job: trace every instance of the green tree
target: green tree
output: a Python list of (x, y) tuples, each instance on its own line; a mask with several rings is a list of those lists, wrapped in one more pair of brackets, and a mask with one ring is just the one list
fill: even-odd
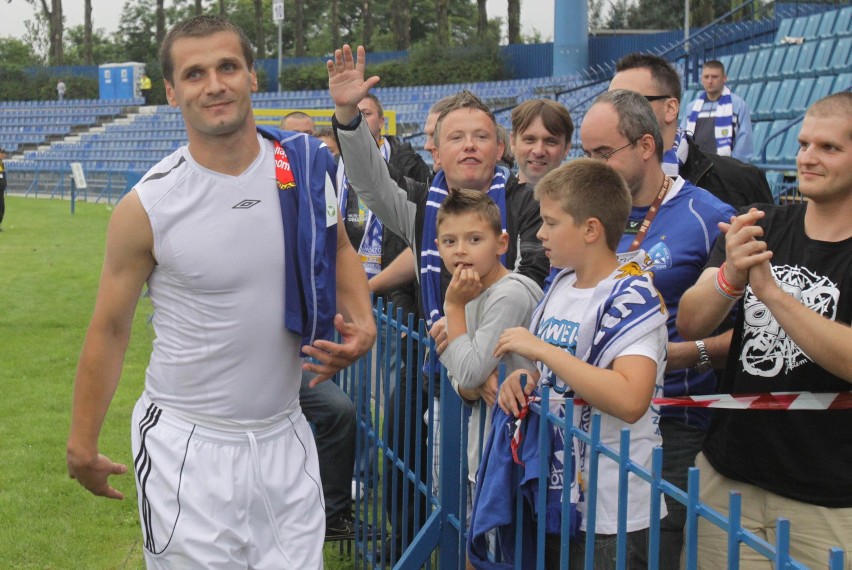
[(258, 58), (264, 58), (266, 53), (266, 45), (264, 27), (264, 17), (263, 0), (254, 0), (255, 24), (253, 28), (255, 35), (255, 44), (257, 49), (256, 56)]
[(481, 37), (487, 33), (488, 24), (487, 7), (487, 0), (477, 0), (477, 34)]
[(393, 15), (393, 35), (396, 39), (394, 45), (394, 49), (399, 50), (407, 50), (411, 45), (411, 15), (409, 5), (409, 0), (391, 0), (391, 11)]
[(86, 65), (121, 62), (127, 60), (123, 45), (115, 42), (113, 38), (108, 37), (103, 29), (96, 29), (91, 32), (91, 60), (86, 62), (86, 43), (84, 26), (78, 25), (65, 30), (65, 60), (67, 65)]
[(448, 10), (449, 6), (449, 0), (436, 0), (435, 5), (436, 11), (437, 33), (437, 42), (440, 47), (449, 47), (450, 43), (450, 33), (449, 14)]
[(153, 9), (152, 0), (128, 0), (125, 4), (121, 19), (116, 34), (116, 40), (125, 49), (125, 61), (149, 62), (157, 60), (157, 45), (155, 41), (156, 17)]
[(45, 65), (48, 64), (50, 50), (49, 35), (50, 37), (49, 24), (42, 12), (36, 11), (33, 18), (24, 22), (25, 33), (23, 38), (25, 42), (32, 46), (35, 51), (43, 61)]
[(32, 44), (16, 38), (8, 37), (0, 37), (0, 65), (5, 68), (22, 68), (42, 65), (43, 61), (34, 50)]
[(49, 0), (51, 6), (48, 6), (48, 0), (38, 0), (25, 0), (38, 12), (40, 7), (40, 12), (47, 24), (48, 40), (48, 65), (63, 65), (64, 61), (63, 42), (63, 29), (64, 21), (61, 0)]

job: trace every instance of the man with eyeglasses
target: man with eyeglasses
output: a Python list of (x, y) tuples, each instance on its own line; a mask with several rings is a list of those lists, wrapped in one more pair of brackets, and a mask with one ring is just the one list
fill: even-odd
[[(664, 143), (650, 102), (637, 92), (621, 89), (607, 92), (598, 97), (583, 119), (580, 134), (584, 154), (588, 157), (606, 162), (623, 176), (631, 192), (633, 205), (627, 227), (618, 247), (619, 254), (642, 248), (652, 259), (655, 285), (663, 297), (669, 312), (667, 324), (669, 336), (663, 394), (670, 397), (715, 393), (716, 383), (711, 357), (715, 357), (717, 366), (721, 367), (727, 347), (724, 339), (714, 338), (699, 342), (684, 342), (675, 327), (680, 297), (699, 277), (719, 231), (718, 222), (728, 222), (735, 213), (734, 208), (681, 177), (666, 175), (662, 166)], [(686, 436), (679, 430), (669, 431), (661, 425), (664, 454), (664, 478), (671, 480), (665, 469), (678, 473), (687, 471), (701, 447), (709, 419), (700, 411), (684, 408), (675, 411), (678, 423), (685, 426)], [(671, 534), (674, 545), (667, 537), (661, 540), (661, 568), (679, 568), (680, 544), (675, 541), (680, 532), (675, 524)], [(662, 522), (663, 526), (673, 521), (668, 516)], [(670, 559), (662, 558), (666, 551), (670, 553)]]
[(636, 52), (623, 57), (616, 65), (617, 72), (610, 83), (609, 90), (620, 89), (630, 89), (643, 95), (650, 103), (659, 124), (664, 145), (663, 170), (670, 176), (678, 175), (707, 190), (723, 201), (738, 209), (756, 203), (773, 203), (772, 195), (764, 174), (756, 167), (732, 158), (702, 151), (691, 135), (678, 127), (679, 103), (682, 93), (679, 75), (669, 62), (659, 56)]
[[(679, 100), (682, 95), (680, 77), (671, 64), (659, 56), (634, 52), (622, 58), (616, 65), (617, 72), (608, 89), (630, 89), (644, 96), (649, 103), (659, 124), (664, 148), (662, 167), (666, 175), (681, 177), (710, 192), (721, 200), (739, 209), (755, 203), (772, 203), (773, 199), (765, 177), (758, 168), (735, 159), (701, 151), (691, 135), (678, 128)], [(667, 408), (662, 411), (661, 430), (668, 445), (663, 467), (663, 478), (682, 488), (686, 488), (689, 465), (687, 451), (700, 445), (707, 428), (709, 412), (686, 413), (676, 408)], [(682, 547), (685, 506), (667, 497), (668, 516), (661, 522), (661, 567), (677, 567)], [(715, 362), (719, 362), (728, 343), (718, 339), (701, 339), (703, 344), (715, 352), (711, 355)], [(693, 354), (694, 363), (701, 361), (702, 353), (696, 344)], [(675, 447), (686, 450), (682, 455), (671, 452)]]

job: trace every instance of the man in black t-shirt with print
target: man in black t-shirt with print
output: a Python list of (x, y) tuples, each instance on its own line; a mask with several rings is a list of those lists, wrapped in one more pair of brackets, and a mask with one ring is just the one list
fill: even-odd
[[(852, 533), (852, 410), (812, 409), (827, 407), (834, 394), (852, 389), (852, 224), (852, 91), (832, 95), (815, 103), (807, 112), (800, 131), (797, 164), (800, 190), (808, 202), (789, 206), (760, 205), (722, 225), (724, 231), (698, 283), (682, 296), (677, 324), (683, 337), (698, 338), (715, 327), (736, 303), (739, 309), (729, 356), (720, 391), (732, 394), (779, 392), (809, 392), (817, 395), (800, 397), (786, 410), (717, 410), (702, 453), (695, 460), (701, 471), (701, 501), (726, 515), (730, 490), (742, 492), (742, 526), (773, 543), (777, 518), (784, 517), (791, 521), (790, 554), (810, 568), (827, 568), (829, 548), (837, 546), (847, 550), (846, 568), (851, 568)], [(700, 518), (698, 536), (699, 568), (725, 568), (727, 536), (720, 528)], [(745, 547), (741, 551), (741, 568), (766, 567), (766, 558)], [(806, 411), (795, 407), (808, 400), (812, 406)]]

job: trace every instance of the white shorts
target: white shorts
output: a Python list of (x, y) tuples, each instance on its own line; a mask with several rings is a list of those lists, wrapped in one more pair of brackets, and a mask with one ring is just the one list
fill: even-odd
[(191, 568), (225, 569), (238, 568), (289, 570), (322, 569), (325, 526), (324, 504), (315, 444), (309, 426), (300, 410), (272, 428), (250, 432), (229, 432), (191, 424), (157, 407), (144, 393), (135, 406), (132, 418), (132, 444), (145, 559), (148, 568), (160, 569)]

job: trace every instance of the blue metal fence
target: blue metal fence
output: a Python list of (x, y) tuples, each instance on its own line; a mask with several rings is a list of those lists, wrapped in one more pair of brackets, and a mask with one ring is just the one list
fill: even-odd
[[(442, 366), (439, 405), (435, 397), (439, 387), (422, 373), (424, 361), (437, 363), (423, 321), (415, 324), (410, 314), (406, 320), (379, 299), (375, 311), (379, 333), (374, 350), (339, 376), (339, 381), (355, 401), (358, 415), (358, 457), (369, 459), (369, 468), (357, 471), (365, 490), (357, 498), (356, 568), (465, 568), (466, 521), (468, 512), (467, 429), (470, 413), (453, 391)], [(703, 518), (728, 533), (728, 568), (739, 568), (740, 545), (750, 547), (780, 569), (802, 569), (807, 568), (790, 557), (790, 522), (779, 518), (776, 544), (771, 544), (741, 526), (741, 497), (737, 491), (731, 491), (727, 517), (699, 502), (699, 472), (695, 467), (690, 470), (687, 489), (681, 489), (662, 479), (662, 448), (654, 449), (650, 471), (629, 459), (630, 432), (622, 431), (619, 451), (600, 443), (600, 414), (594, 414), (588, 433), (550, 412), (543, 414), (544, 425), (552, 423), (589, 447), (590, 456), (590, 478), (587, 484), (587, 536), (585, 569), (593, 569), (598, 462), (615, 461), (619, 467), (619, 499), (617, 568), (627, 568), (626, 500), (628, 475), (633, 474), (650, 486), (649, 568), (659, 568), (660, 498), (666, 494), (687, 507), (684, 560), (686, 569), (697, 568), (698, 521)], [(544, 568), (544, 511), (541, 507), (537, 529), (537, 568)], [(834, 548), (825, 554), (829, 570), (842, 570), (845, 558), (842, 549)], [(549, 392), (543, 391), (541, 401), (530, 406), (533, 413), (549, 410)], [(539, 430), (539, 449), (547, 449), (550, 429)], [(562, 567), (566, 567), (571, 542), (563, 541), (561, 555)], [(565, 418), (573, 418), (573, 401), (567, 400)], [(515, 561), (523, 560), (523, 553), (516, 551)], [(401, 546), (399, 551), (387, 546), (396, 542)], [(539, 482), (541, 490), (545, 484), (543, 475)], [(415, 447), (424, 440), (425, 449)]]

